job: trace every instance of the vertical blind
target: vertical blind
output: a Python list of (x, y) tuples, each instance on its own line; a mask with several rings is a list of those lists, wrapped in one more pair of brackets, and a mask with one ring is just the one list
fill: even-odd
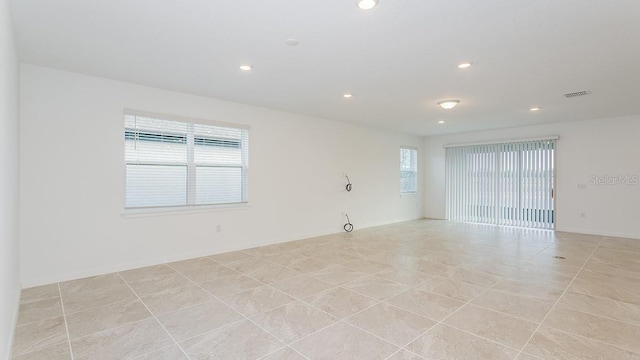
[(446, 182), (447, 214), (448, 220), (547, 229), (553, 229), (555, 220), (553, 195), (554, 181), (554, 162), (555, 138), (549, 139), (461, 146), (446, 146)]
[(248, 129), (244, 128), (198, 124), (188, 122), (163, 119), (158, 117), (127, 113), (125, 117), (125, 145), (126, 185), (125, 208), (141, 208), (241, 203), (247, 201), (248, 165)]

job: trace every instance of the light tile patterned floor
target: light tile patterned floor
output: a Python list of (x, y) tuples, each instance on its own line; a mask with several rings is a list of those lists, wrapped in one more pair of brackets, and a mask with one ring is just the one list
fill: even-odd
[(454, 223), (444, 221), (420, 220), (183, 261), (23, 290), (13, 352), (14, 360), (153, 359), (157, 360), (250, 359), (367, 359), (414, 360), (425, 359), (616, 359), (640, 359), (640, 240)]

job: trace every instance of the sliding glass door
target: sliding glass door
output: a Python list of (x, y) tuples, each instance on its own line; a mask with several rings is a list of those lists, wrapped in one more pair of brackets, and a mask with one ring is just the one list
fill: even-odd
[(553, 199), (555, 138), (542, 140), (458, 146), (447, 146), (446, 151), (447, 211), (449, 220), (536, 228), (553, 229), (555, 221)]

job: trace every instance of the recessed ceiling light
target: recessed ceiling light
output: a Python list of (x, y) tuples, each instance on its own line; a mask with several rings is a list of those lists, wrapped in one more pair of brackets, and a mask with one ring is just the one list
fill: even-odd
[(472, 62), (464, 62), (459, 64), (458, 63), (458, 68), (463, 69), (469, 68), (472, 64)]
[(352, 98), (353, 95), (349, 93), (347, 93), (342, 96), (345, 98)]
[(541, 109), (538, 107), (533, 107), (529, 109), (531, 110), (529, 111), (538, 111)]
[(460, 100), (443, 100), (436, 103), (442, 108), (446, 110), (452, 109), (453, 108), (457, 106), (460, 102)]
[(285, 43), (288, 46), (297, 46), (299, 43), (300, 42), (296, 39), (291, 38), (286, 40)]
[(240, 70), (244, 71), (248, 71), (252, 70), (252, 66), (248, 65), (242, 65), (238, 68), (240, 68)]
[(357, 0), (356, 2), (356, 6), (361, 9), (364, 10), (368, 10), (373, 8), (378, 4), (378, 0)]
[(446, 122), (444, 120), (440, 120), (439, 119), (438, 124), (443, 124)]

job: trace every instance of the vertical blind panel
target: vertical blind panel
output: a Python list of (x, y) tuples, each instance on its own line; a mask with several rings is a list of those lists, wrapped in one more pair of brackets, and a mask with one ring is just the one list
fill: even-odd
[(248, 129), (182, 122), (132, 114), (125, 114), (126, 208), (240, 203), (247, 201), (248, 167)]
[(400, 153), (400, 175), (401, 193), (413, 193), (417, 192), (417, 150), (410, 148), (401, 148)]
[(554, 158), (555, 140), (536, 140), (512, 143), (462, 146), (446, 148), (447, 214), (449, 220), (548, 229), (552, 229), (554, 225), (554, 207), (552, 194), (554, 181)]

